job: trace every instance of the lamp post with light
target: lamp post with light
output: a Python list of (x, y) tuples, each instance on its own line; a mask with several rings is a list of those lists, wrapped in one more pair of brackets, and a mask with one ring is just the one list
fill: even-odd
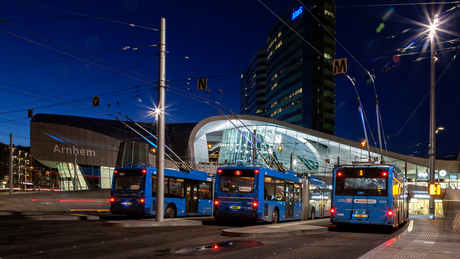
[[(430, 184), (434, 184), (435, 173), (436, 143), (435, 134), (436, 128), (435, 99), (435, 63), (437, 58), (435, 56), (435, 46), (434, 41), (436, 32), (436, 28), (438, 24), (439, 20), (436, 14), (430, 26), (430, 30), (429, 37), (431, 48), (431, 60), (430, 83), (431, 88), (430, 93), (430, 127), (429, 150), (429, 158), (430, 180)], [(435, 219), (434, 210), (434, 196), (430, 196), (429, 205), (429, 219)]]

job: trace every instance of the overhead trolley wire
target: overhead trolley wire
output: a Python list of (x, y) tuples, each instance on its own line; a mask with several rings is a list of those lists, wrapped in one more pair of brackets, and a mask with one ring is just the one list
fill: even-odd
[(136, 25), (132, 23), (127, 23), (113, 20), (104, 18), (99, 16), (93, 16), (75, 12), (65, 10), (47, 6), (34, 3), (27, 2), (18, 0), (14, 0), (17, 2), (23, 3), (27, 4), (41, 7), (58, 11), (69, 13), (77, 15), (86, 17), (87, 18), (92, 18), (106, 21), (120, 24), (132, 27), (135, 27), (150, 30), (155, 31), (159, 31), (158, 29), (152, 28), (147, 27), (143, 26)]
[[(101, 62), (115, 67), (126, 71), (125, 69), (121, 67), (103, 60), (90, 55), (80, 51), (54, 41), (21, 28), (10, 24), (9, 23), (5, 23), (5, 24), (22, 31), (40, 38), (68, 49), (78, 53)], [(75, 58), (86, 62), (100, 67), (109, 70), (113, 72), (118, 72), (114, 70), (95, 63), (78, 57), (74, 55), (66, 53), (66, 52), (58, 50), (40, 43), (33, 41), (23, 37), (4, 30), (0, 30), (1, 31), (16, 37), (26, 40), (30, 42), (50, 49), (58, 52)], [(137, 76), (148, 79), (152, 81), (154, 80), (150, 78), (131, 71), (127, 71)], [(146, 81), (141, 81), (143, 80), (121, 73), (120, 74), (146, 83)]]

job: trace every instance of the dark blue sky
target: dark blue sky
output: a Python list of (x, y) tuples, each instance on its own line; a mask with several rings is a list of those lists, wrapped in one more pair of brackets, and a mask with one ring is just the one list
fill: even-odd
[[(218, 115), (217, 108), (239, 112), (239, 87), (240, 77), (258, 48), (266, 45), (267, 33), (277, 18), (261, 2), (280, 15), (292, 1), (267, 0), (233, 1), (88, 1), (27, 0), (23, 1), (2, 0), (0, 30), (0, 142), (9, 143), (9, 132), (14, 134), (14, 144), (28, 146), (30, 141), (27, 109), (33, 109), (35, 113), (45, 113), (113, 119), (112, 114), (122, 118), (127, 115), (135, 120), (153, 122), (149, 114), (157, 100), (157, 92), (153, 83), (158, 79), (158, 47), (151, 46), (159, 43), (159, 31), (161, 17), (166, 18), (166, 78), (170, 87), (166, 93), (167, 123), (196, 122), (210, 116)], [(365, 69), (373, 72), (384, 128), (388, 150), (409, 155), (427, 156), (429, 128), (429, 96), (423, 101), (429, 90), (429, 46), (426, 52), (423, 47), (426, 41), (425, 28), (419, 24), (428, 24), (427, 16), (431, 11), (431, 6), (411, 2), (389, 1), (374, 1), (364, 6), (361, 1), (337, 1), (337, 58), (348, 58), (348, 75), (355, 80), (356, 88), (361, 98), (374, 137), (377, 142), (374, 87), (367, 76), (363, 76)], [(436, 5), (441, 14), (442, 28), (450, 33), (439, 33), (437, 48), (439, 59), (437, 66), (437, 125), (446, 128), (439, 135), (439, 156), (453, 159), (460, 147), (458, 99), (460, 95), (459, 60), (453, 60), (460, 42), (446, 42), (460, 38), (460, 7), (450, 11), (456, 4)], [(359, 115), (356, 90), (346, 76), (339, 74), (336, 78), (336, 136), (359, 141), (364, 137)], [(196, 90), (196, 78), (207, 77), (210, 93)], [(101, 106), (93, 109), (91, 99), (99, 95)]]

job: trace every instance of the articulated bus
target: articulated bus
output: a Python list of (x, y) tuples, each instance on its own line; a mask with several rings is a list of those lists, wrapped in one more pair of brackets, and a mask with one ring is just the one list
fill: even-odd
[(392, 165), (358, 165), (340, 166), (334, 168), (333, 173), (332, 207), (330, 222), (336, 225), (355, 224), (385, 226), (397, 228), (408, 219), (409, 214), (408, 193), (401, 171), (396, 167)]
[[(206, 215), (210, 216), (212, 213), (212, 178), (208, 176), (206, 172), (193, 170), (186, 172), (169, 169), (164, 169), (164, 196), (165, 218), (170, 218), (178, 216), (191, 216)], [(110, 210), (112, 214), (145, 215), (156, 215), (156, 179), (157, 169), (154, 167), (122, 167), (116, 169), (114, 172), (111, 194), (111, 203)]]
[(217, 219), (249, 219), (276, 223), (280, 221), (293, 220), (302, 218), (302, 178), (296, 176), (296, 173), (291, 171), (282, 172), (268, 168), (261, 167), (241, 166), (231, 166), (217, 168), (215, 191), (214, 208), (213, 216)]

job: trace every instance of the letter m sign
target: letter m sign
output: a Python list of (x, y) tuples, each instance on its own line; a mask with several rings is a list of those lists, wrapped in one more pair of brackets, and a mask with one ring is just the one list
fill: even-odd
[(200, 90), (207, 90), (207, 78), (198, 78), (197, 89)]
[(345, 58), (343, 59), (338, 59), (334, 60), (333, 67), (333, 73), (334, 75), (337, 74), (347, 73), (347, 59)]

